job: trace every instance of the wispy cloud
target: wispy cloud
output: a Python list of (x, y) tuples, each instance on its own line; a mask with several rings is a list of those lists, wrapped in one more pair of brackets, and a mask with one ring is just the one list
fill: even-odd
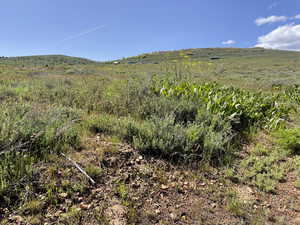
[(297, 15), (292, 18), (296, 19), (300, 19), (300, 14)]
[(222, 44), (225, 45), (231, 45), (236, 43), (236, 41), (232, 40), (226, 40), (228, 41), (223, 41)]
[(86, 35), (92, 33), (101, 29), (105, 28), (105, 25), (101, 25), (99, 26), (98, 26), (85, 30), (73, 35), (69, 35), (71, 36), (65, 38), (58, 42), (58, 44), (60, 44), (67, 41), (73, 40)]
[(256, 25), (259, 26), (270, 23), (280, 22), (284, 22), (288, 20), (289, 18), (285, 16), (273, 16), (275, 15), (264, 18), (262, 17), (255, 20)]

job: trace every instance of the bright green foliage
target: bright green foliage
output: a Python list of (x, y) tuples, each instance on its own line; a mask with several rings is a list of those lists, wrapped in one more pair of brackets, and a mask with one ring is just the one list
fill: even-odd
[(274, 136), (277, 137), (277, 141), (282, 148), (288, 150), (291, 154), (295, 155), (294, 154), (300, 155), (300, 129), (296, 128), (292, 128), (294, 129), (290, 129), (280, 130), (275, 133)]
[(171, 85), (166, 82), (159, 92), (166, 97), (173, 97), (193, 99), (199, 101), (199, 104), (205, 104), (207, 109), (212, 113), (220, 115), (225, 119), (228, 119), (232, 121), (234, 126), (237, 130), (254, 125), (262, 127), (273, 128), (277, 127), (282, 121), (287, 119), (292, 108), (278, 102), (280, 96), (274, 95), (268, 95), (261, 93), (253, 93), (236, 88), (230, 87), (224, 87), (215, 83), (195, 84), (183, 82), (177, 85)]

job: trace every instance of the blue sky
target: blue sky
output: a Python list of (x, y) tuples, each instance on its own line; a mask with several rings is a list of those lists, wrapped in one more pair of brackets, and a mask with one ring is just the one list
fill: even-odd
[(189, 48), (222, 47), (249, 47), (257, 45), (262, 47), (295, 50), (300, 50), (300, 0), (165, 0), (117, 0), (111, 1), (93, 0), (2, 0), (0, 7), (0, 25), (1, 29), (0, 42), (0, 55), (9, 56), (50, 54), (63, 54), (88, 58), (101, 61), (116, 59), (148, 52)]

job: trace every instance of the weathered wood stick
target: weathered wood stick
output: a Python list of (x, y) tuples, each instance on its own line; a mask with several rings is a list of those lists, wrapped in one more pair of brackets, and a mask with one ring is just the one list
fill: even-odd
[(70, 158), (68, 157), (63, 153), (60, 154), (65, 157), (65, 158), (71, 162), (72, 162), (73, 165), (82, 173), (94, 184), (96, 183), (82, 168), (74, 161)]

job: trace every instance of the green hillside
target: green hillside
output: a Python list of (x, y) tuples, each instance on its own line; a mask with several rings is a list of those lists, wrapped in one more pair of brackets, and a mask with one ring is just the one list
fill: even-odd
[(0, 64), (5, 65), (26, 66), (47, 66), (45, 65), (51, 66), (64, 64), (69, 65), (81, 65), (94, 64), (95, 62), (91, 60), (86, 59), (77, 57), (73, 57), (62, 55), (38, 55), (34, 56), (30, 56), (12, 57), (0, 57)]
[(142, 54), (137, 56), (125, 58), (120, 60), (115, 60), (121, 63), (126, 63), (133, 64), (137, 63), (140, 64), (155, 63), (159, 63), (165, 61), (180, 60), (184, 58), (188, 58), (191, 60), (209, 60), (239, 58), (253, 58), (257, 57), (270, 58), (278, 58), (295, 59), (300, 60), (300, 52), (285, 51), (277, 50), (272, 50), (260, 48), (195, 48), (193, 49), (187, 49), (172, 51), (164, 51)]

